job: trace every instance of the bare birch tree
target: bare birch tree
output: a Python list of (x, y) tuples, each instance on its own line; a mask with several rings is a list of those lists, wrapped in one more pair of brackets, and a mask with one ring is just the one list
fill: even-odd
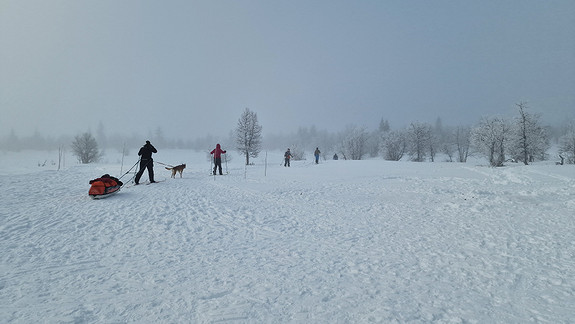
[(247, 107), (239, 119), (236, 131), (236, 140), (237, 148), (245, 157), (246, 161), (246, 165), (249, 165), (249, 161), (250, 157), (257, 157), (261, 150), (262, 138), (262, 126), (259, 125), (256, 112), (250, 111)]

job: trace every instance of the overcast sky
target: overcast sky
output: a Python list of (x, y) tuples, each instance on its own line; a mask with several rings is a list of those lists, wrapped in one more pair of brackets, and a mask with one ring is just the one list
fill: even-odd
[(7, 135), (12, 129), (21, 137), (37, 131), (43, 134), (75, 134), (89, 130), (94, 132), (101, 121), (107, 131), (148, 134), (160, 127), (167, 136), (186, 138), (230, 133), (245, 107), (256, 112), (265, 133), (288, 133), (300, 127), (314, 125), (321, 130), (339, 130), (352, 123), (374, 129), (383, 117), (396, 129), (412, 121), (433, 122), (440, 116), (444, 125), (474, 124), (483, 116), (511, 116), (516, 102), (527, 101), (530, 111), (540, 113), (551, 123), (575, 117), (575, 0), (508, 0), (504, 1), (402, 0), (319, 0), (271, 1), (267, 0), (145, 1), (111, 0), (59, 1), (0, 0), (0, 135)]

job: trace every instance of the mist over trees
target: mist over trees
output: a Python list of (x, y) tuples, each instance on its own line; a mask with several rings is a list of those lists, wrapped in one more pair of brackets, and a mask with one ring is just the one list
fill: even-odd
[[(96, 128), (95, 138), (101, 155), (105, 155), (106, 151), (113, 150), (129, 155), (131, 149), (140, 147), (146, 139), (163, 149), (188, 149), (209, 151), (217, 142), (231, 148), (235, 142), (238, 152), (245, 156), (247, 150), (242, 150), (249, 145), (253, 145), (247, 153), (246, 164), (262, 150), (277, 150), (284, 151), (290, 147), (295, 160), (305, 160), (312, 157), (316, 147), (320, 147), (322, 160), (331, 159), (335, 153), (342, 159), (359, 160), (367, 158), (380, 158), (391, 161), (409, 160), (419, 162), (433, 162), (438, 160), (465, 163), (470, 156), (483, 157), (494, 167), (501, 166), (513, 160), (527, 164), (547, 159), (564, 159), (565, 163), (575, 163), (575, 120), (567, 121), (562, 125), (548, 126), (542, 124), (540, 115), (530, 113), (527, 103), (519, 102), (516, 106), (516, 114), (510, 119), (494, 116), (483, 117), (474, 125), (444, 125), (439, 117), (434, 124), (415, 121), (404, 127), (398, 127), (382, 117), (375, 129), (371, 130), (365, 126), (350, 124), (340, 131), (328, 131), (318, 129), (314, 126), (306, 127), (292, 127), (291, 133), (269, 133), (264, 136), (261, 125), (257, 122), (257, 115), (246, 108), (235, 129), (231, 127), (228, 136), (215, 136), (208, 134), (202, 137), (188, 138), (179, 135), (176, 140), (167, 137), (163, 129), (159, 127), (144, 134), (118, 134), (106, 129), (105, 124), (99, 123)], [(0, 140), (0, 151), (37, 150), (57, 150), (62, 147), (71, 148), (76, 139), (72, 136), (48, 137), (36, 132), (28, 136), (20, 136), (14, 129), (9, 134)], [(250, 126), (258, 134), (256, 143), (249, 144)], [(549, 156), (549, 148), (554, 145), (558, 152)], [(255, 125), (252, 120), (255, 115)]]

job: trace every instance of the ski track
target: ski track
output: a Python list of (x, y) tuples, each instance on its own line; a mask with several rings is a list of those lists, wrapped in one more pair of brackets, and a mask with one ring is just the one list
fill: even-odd
[[(291, 168), (276, 168), (269, 177), (249, 175), (245, 180), (243, 169), (232, 169), (229, 175), (213, 178), (192, 170), (184, 172), (184, 178), (169, 179), (161, 183), (123, 188), (120, 193), (100, 201), (87, 198), (87, 181), (95, 172), (88, 166), (76, 166), (64, 172), (49, 171), (0, 178), (2, 188), (17, 188), (2, 194), (0, 233), (0, 319), (14, 323), (53, 322), (174, 322), (227, 323), (279, 322), (364, 323), (487, 323), (568, 322), (575, 312), (574, 175), (553, 173), (534, 167), (490, 168), (449, 164), (462, 175), (452, 176), (442, 168), (419, 176), (417, 169), (403, 174), (399, 164), (386, 164), (386, 169), (373, 175), (347, 177), (319, 176), (315, 181), (292, 177), (299, 172), (321, 172), (322, 166), (294, 163)], [(50, 182), (50, 186), (36, 186), (37, 181)]]

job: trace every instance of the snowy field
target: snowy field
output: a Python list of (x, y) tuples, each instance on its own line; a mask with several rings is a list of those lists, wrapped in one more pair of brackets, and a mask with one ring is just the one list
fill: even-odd
[(188, 163), (182, 178), (171, 179), (162, 165), (155, 165), (157, 184), (124, 187), (117, 195), (96, 201), (88, 198), (89, 180), (107, 173), (119, 177), (137, 161), (134, 151), (121, 168), (121, 158), (110, 152), (100, 164), (78, 165), (68, 152), (66, 166), (57, 172), (58, 152), (0, 153), (0, 323), (573, 323), (575, 316), (575, 166), (543, 162), (528, 166), (513, 164), (500, 168), (487, 167), (485, 162), (439, 163), (388, 162), (381, 160), (349, 161), (293, 162), (291, 168), (280, 167), (281, 152), (269, 153), (266, 168), (263, 155), (253, 161), (255, 165), (244, 168), (242, 157), (233, 152), (227, 166), (229, 174), (215, 177), (209, 175), (210, 163), (205, 154), (179, 150), (161, 151), (153, 157), (156, 161), (168, 164)]

